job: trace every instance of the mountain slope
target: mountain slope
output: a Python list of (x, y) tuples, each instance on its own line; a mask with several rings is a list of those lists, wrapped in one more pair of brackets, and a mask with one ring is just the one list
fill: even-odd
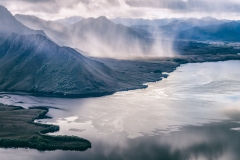
[(38, 30), (42, 30), (56, 43), (62, 46), (76, 47), (77, 45), (75, 44), (81, 44), (81, 42), (83, 42), (85, 38), (82, 34), (78, 33), (75, 33), (68, 28), (61, 24), (53, 21), (46, 21), (35, 16), (24, 15), (16, 14), (14, 17), (20, 22), (26, 26), (30, 28)]
[(29, 28), (25, 26), (16, 20), (12, 15), (5, 7), (0, 5), (0, 34), (9, 34), (15, 32), (13, 33), (24, 34), (40, 34), (46, 36), (44, 32), (42, 31), (37, 31)]
[(118, 25), (112, 22), (105, 17), (100, 17), (96, 19), (92, 18), (85, 19), (71, 26), (71, 28), (75, 31), (83, 34), (87, 37), (87, 41), (93, 45), (88, 48), (89, 53), (90, 52), (99, 52), (107, 54), (107, 53), (112, 54), (116, 56), (123, 56), (139, 53), (143, 54), (144, 53), (148, 50), (149, 50), (149, 46), (151, 46), (152, 41), (139, 34), (132, 29), (128, 27), (122, 25)]
[(215, 25), (203, 27), (196, 27), (180, 32), (177, 38), (180, 39), (195, 40), (199, 40), (203, 41), (205, 40), (224, 41), (240, 41), (240, 36), (239, 38), (240, 32), (240, 23), (236, 22), (230, 22), (219, 25)]
[(50, 93), (76, 95), (90, 95), (110, 93), (123, 89), (127, 89), (128, 85), (121, 83), (118, 79), (119, 75), (103, 64), (85, 57), (71, 48), (65, 47), (60, 47), (45, 37), (40, 35), (23, 35), (11, 34), (5, 41), (0, 44), (0, 91), (18, 91), (31, 92)]
[(71, 25), (80, 21), (84, 19), (83, 17), (79, 16), (71, 16), (73, 17), (69, 17), (61, 19), (55, 20), (55, 22), (61, 23), (63, 25), (67, 27), (71, 26)]

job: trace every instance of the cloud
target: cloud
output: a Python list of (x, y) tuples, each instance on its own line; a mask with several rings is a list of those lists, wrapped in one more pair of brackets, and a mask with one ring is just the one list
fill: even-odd
[(118, 0), (97, 0), (99, 1), (93, 0), (0, 0), (0, 5), (2, 4), (11, 10), (21, 12), (19, 13), (28, 12), (38, 12), (55, 14), (60, 13), (61, 10), (78, 10), (92, 11), (94, 12), (100, 9), (110, 9), (116, 7), (118, 7), (120, 4)]
[(0, 5), (4, 5), (6, 7), (14, 14), (18, 13), (21, 14), (32, 14), (40, 17), (46, 19), (54, 19), (67, 17), (76, 15), (86, 17), (91, 17), (106, 16), (109, 18), (120, 17), (143, 18), (148, 18), (152, 19), (156, 18), (173, 17), (194, 17), (213, 16), (217, 18), (230, 18), (239, 19), (240, 11), (240, 0), (0, 0)]
[(127, 4), (131, 7), (146, 7), (153, 8), (168, 9), (173, 11), (192, 12), (200, 11), (211, 12), (217, 11), (226, 12), (240, 12), (240, 1), (234, 0), (227, 0), (229, 1), (223, 0), (147, 0), (149, 1), (143, 0), (126, 0), (126, 4)]

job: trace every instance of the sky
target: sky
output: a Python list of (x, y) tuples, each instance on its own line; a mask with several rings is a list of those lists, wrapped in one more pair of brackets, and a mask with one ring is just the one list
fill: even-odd
[(148, 19), (173, 18), (179, 18), (183, 17), (190, 18), (199, 18), (207, 16), (211, 16), (220, 19), (240, 19), (240, 0), (0, 0), (0, 4), (6, 7), (10, 10), (12, 14), (25, 14), (34, 15), (47, 20), (53, 20), (73, 16), (81, 16), (86, 18), (91, 17), (105, 16), (109, 18), (121, 17), (122, 18), (143, 18)]

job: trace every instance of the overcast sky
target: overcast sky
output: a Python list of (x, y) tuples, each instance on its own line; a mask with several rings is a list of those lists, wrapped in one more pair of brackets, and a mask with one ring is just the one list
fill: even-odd
[(211, 16), (222, 19), (240, 19), (240, 0), (0, 0), (0, 4), (6, 7), (14, 14), (18, 13), (23, 14), (29, 14), (38, 16), (42, 18), (50, 20), (78, 15), (78, 16), (89, 17), (107, 16), (109, 18), (113, 18), (117, 17), (157, 19), (158, 18), (185, 17), (194, 17), (199, 18), (207, 16)]

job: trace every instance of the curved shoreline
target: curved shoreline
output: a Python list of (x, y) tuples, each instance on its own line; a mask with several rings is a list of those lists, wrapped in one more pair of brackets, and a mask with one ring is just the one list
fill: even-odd
[(91, 148), (91, 144), (88, 140), (74, 136), (51, 136), (45, 134), (54, 132), (59, 131), (59, 126), (44, 124), (35, 123), (34, 120), (45, 117), (48, 112), (48, 108), (42, 109), (25, 109), (21, 107), (11, 106), (4, 105), (0, 104), (0, 124), (1, 128), (0, 133), (0, 148), (23, 148), (36, 149), (42, 151), (64, 150), (75, 151), (84, 151)]
[[(176, 68), (183, 64), (192, 63), (196, 63), (215, 62), (233, 60), (240, 60), (240, 55), (236, 54), (218, 54), (214, 55), (210, 54), (207, 54), (203, 55), (193, 55), (183, 56), (172, 58), (145, 60), (138, 61), (126, 60), (103, 59), (99, 59), (97, 60), (103, 63), (105, 62), (110, 68), (118, 69), (117, 71), (125, 70), (128, 66), (121, 65), (117, 66), (120, 68), (113, 68), (115, 67), (110, 65), (115, 64), (119, 64), (123, 62), (126, 64), (130, 64), (135, 62), (138, 63), (143, 63), (147, 65), (151, 65), (157, 63), (159, 63), (159, 65), (154, 67), (149, 67), (150, 69), (147, 68), (143, 73), (139, 70), (130, 68), (128, 72), (124, 73), (128, 76), (128, 81), (124, 83), (127, 83), (133, 86), (132, 87), (124, 88), (118, 88), (117, 87), (115, 91), (109, 91), (97, 93), (70, 94), (56, 93), (53, 92), (49, 93), (31, 92), (19, 91), (2, 91), (1, 90), (0, 95), (5, 94), (23, 95), (27, 95), (39, 97), (44, 97), (67, 98), (82, 98), (99, 97), (111, 95), (117, 92), (124, 91), (140, 89), (143, 89), (148, 87), (149, 86), (143, 84), (151, 82), (161, 81), (162, 79), (167, 77), (167, 75), (163, 74), (165, 72), (170, 73), (176, 70)], [(164, 63), (167, 63), (172, 64), (166, 67), (163, 67), (163, 69), (158, 69), (162, 67), (161, 64), (166, 64)], [(141, 77), (138, 75), (136, 75), (136, 73), (141, 75), (144, 74), (148, 74), (148, 78)]]

